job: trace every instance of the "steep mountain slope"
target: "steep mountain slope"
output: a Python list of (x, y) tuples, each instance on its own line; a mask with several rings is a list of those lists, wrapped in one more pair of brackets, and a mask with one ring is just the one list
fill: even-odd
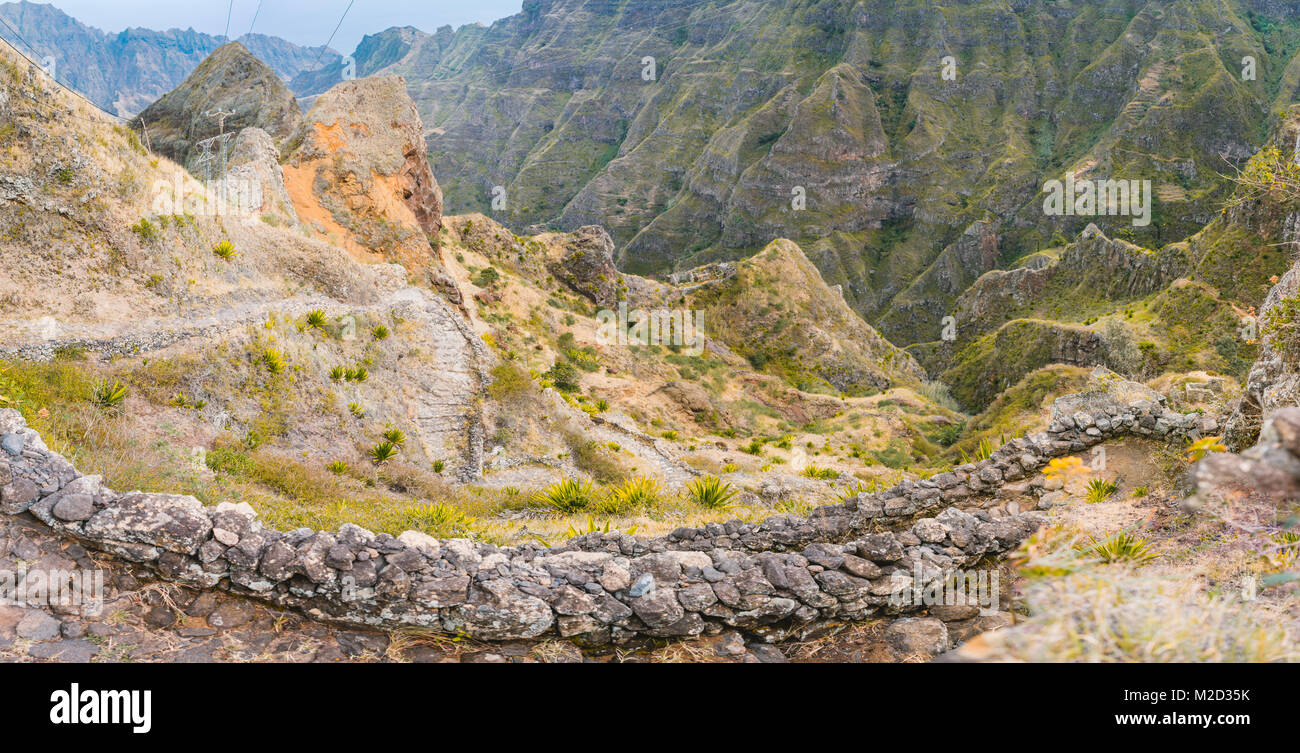
[[(1140, 378), (1202, 370), (1243, 380), (1256, 356), (1258, 342), (1281, 300), (1295, 255), (1296, 195), (1283, 188), (1298, 169), (1289, 158), (1300, 129), (1300, 109), (1293, 105), (1276, 119), (1268, 143), (1245, 164), (1237, 189), (1211, 222), (1186, 240), (1151, 249), (1108, 236), (1091, 224), (1070, 244), (1031, 255), (1012, 268), (987, 272), (959, 296), (953, 308), (951, 338), (912, 346), (908, 349), (932, 372), (949, 385), (962, 405), (979, 410), (1028, 373), (1052, 363), (1086, 366), (1103, 364)], [(1247, 399), (1258, 415), (1262, 394), (1251, 390)], [(1266, 347), (1254, 371), (1271, 358)]]
[[(1108, 235), (1154, 247), (1182, 239), (1209, 222), (1228, 189), (1224, 165), (1241, 163), (1262, 141), (1268, 116), (1294, 97), (1300, 76), (1295, 54), (1300, 35), (1297, 3), (1189, 0), (1088, 3), (988, 0), (952, 5), (896, 0), (794, 0), (750, 2), (534, 0), (521, 13), (491, 25), (423, 34), (400, 28), (369, 38), (358, 50), (358, 71), (404, 74), (429, 131), (429, 148), (451, 211), (480, 210), (518, 230), (541, 222), (567, 229), (598, 222), (610, 227), (625, 271), (656, 272), (754, 253), (779, 236), (802, 246), (830, 284), (841, 284), (849, 304), (900, 345), (934, 339), (956, 296), (980, 273), (1067, 238), (1094, 222)], [(1044, 217), (1041, 186), (1069, 171), (1083, 177), (1151, 180), (1155, 219), (1136, 227), (1129, 217)], [(319, 74), (294, 81), (300, 95), (312, 94), (330, 78)], [(1242, 77), (1245, 56), (1256, 59), (1256, 78)]]
[[(0, 4), (0, 18), (14, 28), (22, 39), (16, 39), (10, 29), (0, 25), (0, 34), (39, 62), (50, 56), (58, 80), (82, 93), (98, 105), (125, 118), (133, 116), (179, 84), (211, 53), (230, 40), (189, 30), (172, 29), (164, 32), (134, 27), (113, 35), (85, 25), (51, 5), (23, 1)], [(279, 38), (252, 33), (237, 39), (284, 80), (339, 59), (338, 52), (298, 46)]]

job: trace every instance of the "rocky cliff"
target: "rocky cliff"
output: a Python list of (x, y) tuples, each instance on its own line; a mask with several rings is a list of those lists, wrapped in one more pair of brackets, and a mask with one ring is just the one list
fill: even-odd
[(300, 218), (362, 259), (399, 261), (411, 268), (424, 266), (437, 257), (430, 247), (441, 227), (442, 195), (425, 153), (422, 122), (401, 77), (371, 77), (338, 84), (320, 97), (289, 139), (283, 164), (288, 188)]

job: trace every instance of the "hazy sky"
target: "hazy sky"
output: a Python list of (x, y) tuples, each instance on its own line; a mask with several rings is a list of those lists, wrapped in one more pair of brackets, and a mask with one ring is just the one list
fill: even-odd
[[(409, 25), (430, 32), (443, 25), (459, 26), (474, 22), (488, 23), (521, 11), (522, 0), (356, 0), (330, 46), (344, 53), (351, 53), (362, 36), (392, 27)], [(203, 2), (168, 0), (32, 0), (53, 5), (86, 24), (110, 32), (120, 31), (127, 27), (144, 27), (153, 29), (188, 28), (220, 36), (226, 28), (229, 0), (210, 0)], [(324, 43), (333, 31), (350, 0), (259, 0), (248, 0), (234, 0), (229, 20), (230, 36), (236, 38), (248, 32), (256, 14), (254, 31), (283, 38), (302, 45), (316, 46)]]

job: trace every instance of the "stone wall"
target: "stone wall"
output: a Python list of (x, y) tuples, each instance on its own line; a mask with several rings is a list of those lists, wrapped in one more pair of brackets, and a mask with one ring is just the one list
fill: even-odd
[(658, 539), (593, 533), (552, 549), (530, 544), (507, 549), (466, 540), (438, 540), (411, 530), (396, 538), (347, 524), (330, 533), (301, 529), (285, 532), (264, 528), (249, 505), (225, 503), (207, 508), (193, 497), (109, 490), (98, 476), (84, 476), (45, 444), (14, 410), (0, 411), (0, 511), (9, 515), (28, 513), (87, 546), (151, 567), (165, 579), (200, 588), (219, 588), (299, 610), (321, 620), (386, 628), (421, 628), (458, 632), (483, 640), (534, 638), (551, 632), (595, 643), (623, 643), (635, 637), (689, 636), (735, 628), (772, 642), (797, 635), (827, 620), (852, 620), (913, 610), (895, 605), (891, 595), (941, 580), (953, 571), (1012, 548), (1045, 521), (1042, 513), (1031, 512), (994, 519), (985, 511), (962, 512), (956, 505), (1033, 473), (1052, 457), (1079, 451), (1114, 436), (1190, 437), (1215, 428), (1213, 420), (1169, 412), (1158, 395), (1129, 382), (1126, 387), (1058, 400), (1049, 431), (1010, 441), (984, 461), (814, 510), (808, 517), (775, 516), (756, 524), (734, 521), (680, 529)]

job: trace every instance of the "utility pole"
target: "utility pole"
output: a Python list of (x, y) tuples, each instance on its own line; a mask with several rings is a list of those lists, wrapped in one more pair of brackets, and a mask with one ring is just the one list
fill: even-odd
[(225, 196), (226, 190), (225, 181), (227, 165), (227, 145), (224, 132), (224, 122), (226, 117), (235, 115), (235, 111), (226, 111), (219, 109), (211, 110), (205, 114), (209, 117), (217, 117), (219, 126), (219, 136), (216, 138), (219, 146), (219, 153), (220, 167), (219, 178), (222, 187), (220, 198), (223, 203), (227, 197)]

